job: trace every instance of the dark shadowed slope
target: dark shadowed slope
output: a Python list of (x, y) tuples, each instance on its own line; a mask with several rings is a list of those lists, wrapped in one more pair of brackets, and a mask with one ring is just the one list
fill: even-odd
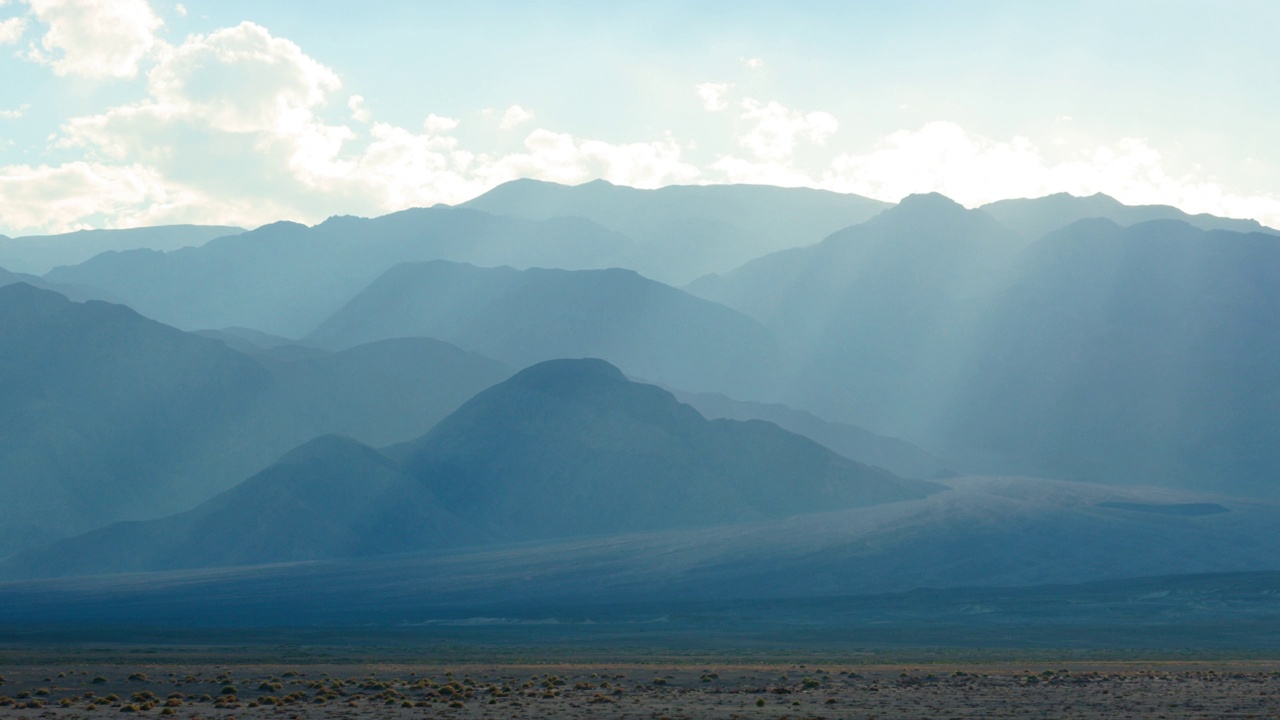
[(1280, 239), (1270, 235), (1202, 231), (1176, 221), (1150, 222), (1126, 228), (1105, 220), (1082, 221), (1046, 237), (1029, 248), (1019, 267), (1018, 281), (988, 317), (962, 402), (955, 413), (951, 449), (1032, 472), (1096, 481), (1172, 485), (1237, 494), (1280, 494), (1280, 268)]
[(21, 284), (0, 288), (0, 472), (0, 481), (8, 517), (0, 547), (10, 548), (123, 517), (141, 517), (170, 507), (170, 499), (190, 495), (200, 483), (186, 461), (212, 433), (241, 417), (270, 382), (270, 374), (257, 363), (213, 340), (192, 336), (141, 317), (126, 307), (99, 302), (73, 303), (60, 295)]
[(190, 512), (159, 520), (115, 525), (18, 556), (4, 566), (10, 575), (36, 576), (218, 566), (438, 549), (490, 541), (516, 542), (587, 535), (598, 536), (662, 528), (697, 527), (920, 498), (941, 488), (930, 483), (900, 479), (884, 470), (861, 465), (765, 422), (708, 421), (661, 389), (628, 381), (617, 369), (600, 360), (560, 360), (536, 365), (478, 395), (419, 439), (387, 450), (398, 464), (353, 441), (331, 436), (312, 441), (242, 484)]
[(0, 536), (0, 555), (120, 520), (152, 517), (185, 509), (242, 480), (293, 447), (323, 433), (342, 432), (367, 442), (392, 443), (417, 437), (480, 390), (510, 375), (507, 366), (434, 340), (402, 339), (291, 362), (239, 353), (220, 341), (182, 332), (147, 319), (122, 306), (98, 302), (74, 303), (55, 293), (19, 284), (0, 288), (0, 492), (10, 516)]
[(882, 436), (853, 425), (828, 421), (808, 413), (782, 405), (735, 400), (717, 393), (692, 393), (674, 390), (673, 394), (678, 400), (691, 406), (708, 419), (759, 420), (773, 423), (790, 432), (807, 437), (844, 456), (866, 464), (884, 468), (902, 477), (921, 479), (932, 479), (952, 475), (956, 472), (952, 465), (919, 447), (901, 439)]
[(755, 398), (772, 390), (785, 360), (771, 334), (758, 323), (730, 309), (621, 269), (575, 271), (536, 269), (487, 268), (439, 261), (400, 265), (383, 275), (310, 335), (309, 340), (325, 347), (343, 347), (384, 337), (432, 336), (520, 367), (548, 359), (587, 356), (604, 358), (634, 377), (691, 389), (723, 391)]
[[(721, 633), (736, 638), (761, 619), (744, 618), (743, 610), (751, 601), (768, 601), (756, 610), (765, 617), (784, 618), (782, 640), (791, 648), (805, 626), (863, 647), (868, 634), (848, 627), (879, 628), (883, 642), (938, 645), (941, 627), (976, 628), (984, 643), (1006, 648), (1016, 628), (1054, 648), (1074, 644), (1080, 632), (1098, 623), (1127, 627), (1141, 618), (1147, 631), (1161, 624), (1184, 648), (1193, 638), (1178, 609), (1195, 608), (1197, 642), (1255, 620), (1259, 630), (1275, 624), (1280, 514), (1275, 506), (1153, 490), (1130, 490), (1023, 479), (948, 480), (955, 488), (921, 500), (714, 528), (651, 533), (279, 567), (0, 584), (0, 624), (40, 623), (183, 626), (382, 626), (409, 633), (406, 625), (465, 624), (485, 618), (507, 618), (512, 626), (561, 620), (549, 628), (551, 642), (563, 641), (576, 620), (598, 623), (636, 641), (683, 619), (703, 618)], [(1251, 572), (1274, 571), (1253, 584), (1250, 598), (1206, 592), (1204, 579), (1186, 579), (1189, 573)], [(1116, 501), (1163, 507), (1212, 502), (1227, 511), (1198, 516), (1162, 515), (1107, 507)], [(1093, 597), (1082, 597), (1061, 583), (1107, 582)], [(933, 588), (876, 600), (865, 596), (914, 588)], [(824, 610), (794, 602), (821, 597), (832, 603)], [(1060, 584), (1030, 594), (1017, 588), (1049, 583)], [(1060, 633), (1052, 644), (1043, 635), (1053, 627)], [(917, 605), (922, 596), (936, 598), (937, 604)]]
[(664, 282), (679, 284), (710, 272), (725, 272), (753, 258), (782, 249), (812, 244), (841, 228), (866, 221), (891, 204), (859, 196), (812, 189), (746, 185), (670, 186), (649, 190), (614, 185), (600, 179), (573, 187), (526, 178), (506, 183), (462, 205), (492, 213), (536, 219), (559, 217), (583, 217), (637, 240), (636, 252), (617, 263)]
[(192, 248), (165, 253), (142, 251), (103, 254), (77, 266), (54, 269), (46, 279), (87, 284), (113, 292), (143, 314), (186, 330), (238, 326), (296, 338), (333, 313), (376, 277), (398, 262), (443, 259), (485, 264), (540, 265), (576, 268), (610, 266), (632, 241), (581, 218), (538, 221), (492, 216), (478, 211), (439, 207), (404, 211), (377, 218), (334, 217), (314, 227), (282, 222)]
[(42, 274), (57, 266), (79, 264), (102, 252), (131, 250), (143, 248), (162, 251), (201, 245), (215, 238), (243, 233), (243, 228), (228, 226), (168, 225), (130, 229), (108, 229), (86, 230), (56, 235), (9, 238), (0, 237), (0, 265), (25, 273)]
[(76, 575), (260, 564), (373, 555), (474, 544), (483, 539), (452, 514), (442, 509), (425, 485), (403, 475), (397, 466), (374, 450), (351, 439), (331, 435), (319, 437), (294, 450), (244, 482), (189, 511), (157, 520), (120, 523), (13, 557), (4, 567), (9, 574), (31, 576)]
[(1100, 193), (1084, 197), (1074, 196), (1064, 192), (1038, 198), (1002, 200), (985, 205), (980, 208), (1004, 224), (1022, 233), (1030, 241), (1083, 219), (1097, 218), (1111, 220), (1117, 224), (1127, 226), (1154, 220), (1179, 220), (1204, 230), (1227, 230), (1237, 232), (1261, 232), (1280, 235), (1280, 230), (1268, 228), (1253, 220), (1226, 218), (1205, 214), (1191, 215), (1171, 206), (1163, 205), (1127, 206), (1108, 196)]
[(1013, 255), (1025, 244), (1019, 235), (980, 211), (968, 210), (940, 195), (913, 195), (866, 223), (837, 232), (815, 246), (785, 251), (760, 258), (724, 276), (703, 278), (688, 287), (689, 291), (745, 312), (771, 328), (797, 358), (798, 369), (785, 404), (918, 442), (929, 438), (936, 410), (955, 391), (958, 369), (972, 341), (972, 332), (994, 290), (1001, 286)]
[(709, 421), (658, 387), (630, 382), (616, 368), (601, 360), (558, 360), (538, 364), (475, 397), (421, 439), (393, 450), (413, 476), (422, 478), (451, 510), (500, 536), (521, 540), (571, 535), (604, 534), (669, 527), (702, 526), (922, 497), (937, 486), (898, 478), (887, 472), (848, 460), (807, 439), (762, 422)]

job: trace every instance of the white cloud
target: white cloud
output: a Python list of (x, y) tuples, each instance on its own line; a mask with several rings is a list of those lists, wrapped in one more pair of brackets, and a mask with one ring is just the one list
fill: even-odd
[(1167, 169), (1160, 153), (1143, 139), (1124, 139), (1111, 146), (1100, 146), (1063, 161), (1049, 162), (1029, 139), (1019, 136), (1000, 142), (969, 133), (952, 122), (932, 122), (916, 131), (901, 130), (882, 139), (870, 153), (838, 155), (815, 186), (893, 201), (911, 193), (937, 191), (971, 207), (1010, 197), (1036, 197), (1061, 191), (1084, 196), (1102, 191), (1127, 204), (1171, 204), (1191, 213), (1204, 212), (1234, 217), (1251, 217), (1273, 227), (1280, 227), (1280, 197), (1234, 194), (1213, 181), (1188, 175), (1176, 176)]
[(702, 101), (704, 109), (710, 112), (718, 112), (727, 109), (728, 105), (726, 96), (733, 87), (733, 83), (723, 83), (706, 82), (695, 85), (695, 89)]
[(336, 73), (305, 54), (297, 45), (285, 39), (273, 37), (266, 29), (246, 21), (236, 27), (219, 30), (207, 36), (191, 36), (180, 46), (168, 51), (148, 75), (148, 88), (155, 102), (178, 113), (202, 118), (215, 128), (231, 132), (284, 131), (297, 130), (312, 120), (312, 109), (326, 104), (328, 92), (338, 89), (340, 82)]
[(576, 138), (568, 134), (539, 129), (530, 134), (525, 141), (526, 152), (492, 158), (481, 156), (473, 174), (487, 186), (521, 177), (530, 177), (564, 183), (575, 184), (599, 178), (615, 183), (645, 188), (696, 181), (700, 174), (697, 168), (682, 159), (680, 146), (669, 135), (660, 141), (620, 144)]
[(115, 166), (74, 161), (58, 167), (21, 165), (0, 168), (0, 206), (5, 207), (5, 220), (9, 230), (56, 232), (74, 230), (93, 219), (107, 219), (114, 224), (127, 224), (148, 214), (151, 207), (172, 202), (174, 198), (161, 177), (152, 169), (137, 165)]
[(177, 15), (181, 17), (186, 17), (188, 14), (188, 10), (183, 4), (179, 3), (175, 5), (174, 10)]
[(364, 123), (369, 123), (372, 119), (372, 112), (365, 105), (365, 99), (359, 95), (352, 95), (348, 100), (348, 107), (352, 113), (351, 118), (357, 122)]
[(51, 66), (57, 75), (76, 75), (91, 78), (127, 78), (137, 76), (140, 62), (159, 43), (154, 32), (163, 24), (145, 0), (27, 0), (36, 19), (48, 27), (38, 46), (32, 45), (26, 55), (29, 59)]
[(429, 114), (423, 124), (424, 129), (429, 133), (442, 133), (454, 130), (461, 122), (457, 119)]
[(0, 119), (14, 119), (21, 118), (26, 112), (30, 108), (30, 104), (24, 104), (15, 109), (5, 110), (0, 110)]
[(758, 69), (764, 66), (764, 59), (757, 57), (744, 58), (746, 57), (740, 59), (741, 63), (748, 68), (753, 69)]
[(533, 113), (524, 109), (519, 105), (513, 105), (504, 112), (498, 123), (499, 128), (505, 131), (511, 130), (533, 119)]
[(12, 44), (18, 42), (26, 31), (27, 19), (24, 17), (14, 17), (0, 21), (0, 45)]
[(759, 160), (773, 162), (787, 161), (794, 153), (798, 140), (807, 139), (816, 144), (820, 144), (837, 131), (839, 124), (835, 117), (829, 113), (818, 111), (806, 113), (791, 110), (774, 101), (764, 104), (749, 98), (743, 101), (741, 119), (753, 127), (739, 137), (739, 144), (750, 152)]

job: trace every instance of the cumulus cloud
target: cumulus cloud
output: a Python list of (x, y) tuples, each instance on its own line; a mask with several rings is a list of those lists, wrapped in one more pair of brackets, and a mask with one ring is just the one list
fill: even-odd
[(747, 151), (747, 158), (730, 155), (722, 156), (708, 167), (719, 180), (734, 183), (772, 184), (786, 186), (813, 186), (817, 184), (812, 174), (796, 165), (795, 154), (802, 141), (820, 146), (838, 130), (839, 124), (834, 115), (821, 111), (803, 112), (790, 109), (776, 102), (763, 103), (750, 97), (741, 101), (736, 140), (739, 147)]
[(764, 66), (764, 59), (757, 57), (751, 57), (749, 58), (745, 57), (740, 59), (740, 62), (749, 69), (758, 69)]
[(37, 47), (34, 43), (25, 55), (28, 59), (51, 66), (57, 75), (75, 75), (90, 78), (127, 78), (136, 76), (143, 59), (159, 42), (154, 32), (163, 24), (145, 0), (27, 0), (36, 19), (47, 27)]
[(505, 131), (511, 130), (533, 119), (533, 113), (526, 110), (519, 105), (513, 105), (504, 112), (498, 123), (499, 128)]
[(792, 158), (799, 139), (806, 139), (819, 145), (838, 130), (838, 120), (830, 113), (818, 111), (803, 113), (789, 109), (776, 102), (763, 103), (749, 98), (742, 102), (743, 113), (740, 120), (750, 125), (750, 129), (739, 137), (739, 144), (759, 160), (769, 162), (782, 162)]
[(27, 19), (23, 17), (14, 17), (0, 21), (0, 45), (13, 44), (19, 41), (25, 32), (27, 23)]
[(134, 164), (122, 166), (83, 162), (73, 162), (56, 167), (20, 165), (0, 168), (0, 206), (5, 207), (5, 220), (10, 229), (59, 232), (77, 229), (87, 221), (109, 219), (113, 223), (126, 225), (154, 215), (158, 209), (176, 200), (174, 192), (154, 169)]
[[(290, 42), (251, 22), (191, 37), (172, 47), (154, 37), (161, 23), (140, 0), (76, 0), (77, 16), (70, 0), (30, 0), (34, 19), (49, 26), (36, 55), (57, 73), (126, 78), (146, 68), (145, 97), (64, 123), (52, 141), (60, 151), (81, 153), (79, 160), (58, 166), (0, 166), (0, 200), (7, 231), (61, 231), (83, 226), (124, 226), (170, 222), (213, 222), (252, 225), (285, 218), (314, 222), (336, 212), (378, 214), (410, 206), (462, 202), (506, 180), (529, 177), (571, 184), (601, 178), (620, 184), (651, 188), (674, 183), (741, 182), (818, 187), (894, 200), (914, 192), (939, 191), (971, 206), (998, 199), (1063, 191), (1084, 194), (1103, 191), (1129, 203), (1170, 203), (1191, 211), (1250, 217), (1280, 227), (1280, 198), (1233, 193), (1207, 178), (1171, 173), (1159, 151), (1141, 139), (1118, 141), (1070, 157), (1057, 147), (1050, 162), (1029, 138), (988, 139), (945, 121), (893, 133), (861, 151), (847, 148), (833, 159), (814, 152), (832, 139), (841, 126), (830, 112), (798, 110), (749, 98), (731, 104), (732, 83), (703, 83), (693, 86), (707, 111), (724, 112), (735, 131), (723, 141), (728, 152), (699, 167), (681, 152), (692, 145), (668, 134), (638, 142), (611, 143), (544, 128), (523, 131), (523, 146), (513, 152), (492, 153), (460, 143), (458, 118), (430, 114), (415, 129), (377, 121), (362, 95), (343, 94), (339, 75)], [(533, 113), (515, 104), (503, 111), (486, 109), (479, 133), (515, 130), (533, 120)], [(334, 102), (341, 118), (343, 97), (350, 120), (332, 120), (325, 111)], [(0, 111), (0, 118), (20, 117), (25, 107)]]
[(733, 83), (723, 83), (705, 82), (695, 85), (695, 89), (703, 104), (704, 109), (710, 112), (719, 112), (728, 108), (727, 95), (733, 87)]
[(365, 106), (365, 99), (359, 95), (352, 95), (348, 100), (348, 107), (351, 111), (351, 116), (354, 121), (362, 123), (369, 123), (372, 119), (372, 111)]

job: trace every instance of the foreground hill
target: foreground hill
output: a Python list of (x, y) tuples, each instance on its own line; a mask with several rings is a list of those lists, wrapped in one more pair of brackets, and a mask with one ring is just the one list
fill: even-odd
[(803, 188), (785, 188), (757, 185), (670, 186), (649, 190), (620, 186), (599, 180), (572, 187), (528, 178), (505, 183), (466, 203), (466, 207), (493, 213), (535, 219), (582, 217), (637, 240), (635, 252), (618, 263), (666, 283), (681, 284), (707, 273), (728, 271), (756, 257), (787, 248), (813, 244), (837, 230), (866, 221), (891, 204), (855, 195)]
[(983, 339), (955, 414), (949, 449), (1029, 472), (1081, 479), (1173, 485), (1238, 494), (1277, 495), (1280, 455), (1280, 347), (1280, 237), (1257, 233), (1205, 232), (1180, 222), (1162, 221), (1122, 227), (1105, 220), (1083, 221), (1041, 239), (1021, 257), (1015, 283), (992, 309), (979, 333)]
[(684, 527), (704, 527), (844, 507), (857, 507), (923, 497), (940, 486), (901, 479), (842, 457), (806, 439), (761, 422), (708, 421), (661, 389), (627, 381), (617, 369), (600, 360), (562, 360), (538, 364), (477, 395), (420, 439), (387, 450), (391, 460), (354, 441), (330, 436), (312, 441), (249, 480), (189, 512), (163, 519), (116, 525), (14, 557), (4, 566), (11, 575), (81, 574), (274, 562), (439, 549), (488, 541), (513, 542)]
[(300, 443), (323, 433), (342, 432), (377, 444), (407, 440), (421, 434), (475, 393), (511, 374), (505, 365), (430, 339), (403, 339), (290, 361), (237, 352), (220, 341), (183, 332), (142, 317), (126, 307), (100, 302), (75, 303), (53, 292), (16, 284), (0, 288), (0, 489), (11, 518), (0, 526), (0, 555), (123, 519), (141, 519), (186, 509), (241, 480)]
[(1277, 564), (1273, 551), (1280, 532), (1277, 506), (1189, 494), (1003, 478), (951, 480), (952, 489), (920, 500), (714, 528), (690, 529), (433, 553), (257, 568), (0, 584), (0, 623), (245, 627), (262, 626), (387, 629), (400, 638), (411, 632), (496, 642), (588, 636), (638, 643), (669, 630), (672, 638), (715, 637), (730, 643), (768, 629), (772, 643), (842, 643), (863, 648), (870, 637), (888, 645), (949, 642), (1007, 647), (1010, 643), (1072, 647), (1088, 636), (1124, 646), (1210, 644), (1249, 646), (1263, 638), (1275, 644)]
[(65, 234), (8, 238), (0, 236), (0, 265), (24, 273), (43, 274), (58, 266), (79, 264), (103, 252), (142, 249), (165, 251), (203, 244), (215, 238), (243, 233), (245, 229), (232, 226), (164, 225), (129, 229), (106, 229), (82, 230)]
[(7, 566), (29, 575), (99, 574), (200, 567), (234, 566), (374, 555), (422, 548), (441, 549), (457, 544), (476, 544), (482, 537), (441, 507), (424, 484), (406, 477), (393, 463), (369, 447), (341, 436), (323, 436), (299, 447), (244, 482), (189, 511), (156, 520), (119, 523), (11, 559)]
[(307, 341), (325, 347), (342, 347), (384, 338), (416, 336), (434, 337), (520, 367), (555, 358), (599, 357), (616, 364), (629, 375), (679, 387), (757, 396), (771, 390), (786, 361), (773, 336), (756, 322), (735, 311), (643, 277), (629, 270), (567, 270), (488, 268), (436, 261), (399, 265), (380, 277), (308, 336)]
[(300, 337), (339, 308), (376, 277), (399, 262), (442, 259), (491, 265), (585, 268), (610, 266), (632, 241), (581, 218), (534, 221), (489, 215), (478, 211), (439, 207), (409, 210), (377, 218), (334, 217), (314, 227), (282, 222), (194, 247), (164, 253), (146, 250), (102, 254), (80, 265), (58, 268), (46, 275), (46, 280), (92, 285), (114, 293), (145, 316), (188, 330), (237, 326), (290, 337)]

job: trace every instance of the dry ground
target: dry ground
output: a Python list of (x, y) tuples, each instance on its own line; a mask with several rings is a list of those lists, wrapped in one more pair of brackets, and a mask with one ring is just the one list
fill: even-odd
[(74, 720), (125, 716), (181, 719), (424, 718), (688, 718), (693, 719), (926, 718), (1280, 718), (1280, 663), (1259, 661), (1203, 663), (1172, 662), (1006, 663), (906, 665), (712, 664), (611, 663), (567, 664), (313, 664), (286, 665), (206, 662), (149, 663), (139, 662), (77, 663), (73, 653), (63, 660), (0, 663), (0, 716)]

